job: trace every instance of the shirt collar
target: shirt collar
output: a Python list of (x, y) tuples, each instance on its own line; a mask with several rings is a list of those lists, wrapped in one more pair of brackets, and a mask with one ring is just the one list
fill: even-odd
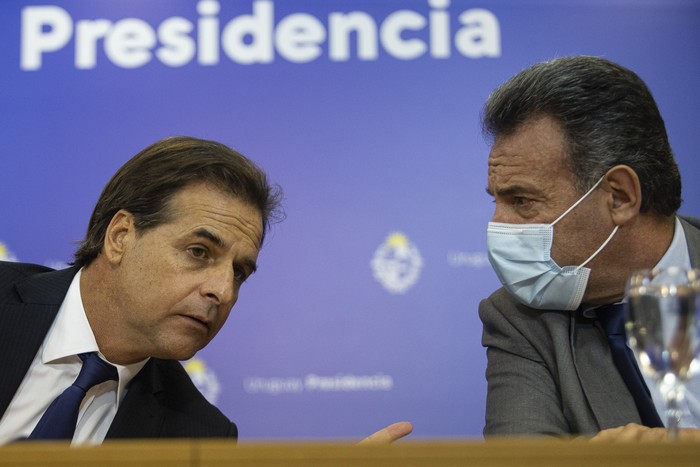
[(41, 352), (41, 359), (43, 364), (58, 363), (66, 363), (77, 361), (77, 354), (91, 352), (97, 352), (101, 358), (116, 367), (119, 377), (117, 396), (117, 400), (120, 400), (126, 386), (148, 361), (148, 358), (130, 365), (120, 365), (109, 362), (100, 351), (86, 315), (82, 300), (80, 289), (80, 280), (82, 269), (80, 269), (73, 279), (57, 314), (56, 318), (45, 339)]
[[(655, 267), (667, 267), (672, 265), (690, 268), (691, 266), (687, 243), (683, 227), (678, 217), (675, 217), (674, 234), (671, 243), (666, 251)], [(592, 318), (596, 317), (595, 309), (601, 306), (597, 305), (582, 310), (583, 317)], [(623, 298), (622, 303), (627, 299)]]
[(683, 227), (678, 217), (675, 220), (674, 235), (672, 241), (668, 249), (656, 266), (657, 267), (680, 266), (680, 267), (689, 268), (691, 267), (690, 257)]
[(42, 363), (47, 364), (66, 357), (87, 352), (99, 351), (94, 335), (88, 322), (82, 302), (79, 285), (82, 269), (75, 275), (72, 281), (51, 328), (48, 333), (43, 346), (42, 357)]

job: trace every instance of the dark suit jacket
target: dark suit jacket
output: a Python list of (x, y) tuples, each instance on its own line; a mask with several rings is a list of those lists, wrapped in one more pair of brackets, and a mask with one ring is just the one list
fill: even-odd
[[(641, 423), (639, 414), (631, 395), (613, 363), (606, 336), (597, 320), (585, 318), (580, 310), (575, 311), (537, 310), (521, 305), (502, 288), (480, 303), (479, 314), (483, 324), (482, 344), (487, 348), (488, 363), (486, 373), (488, 384), (485, 435), (594, 434), (601, 430), (631, 423)], [(700, 267), (700, 219), (681, 218), (693, 267)]]
[[(237, 437), (237, 427), (215, 407), (208, 402), (196, 388), (179, 362), (152, 358), (131, 382), (108, 432), (107, 438)], [(77, 269), (73, 268), (58, 271), (31, 264), (0, 262), (0, 362), (0, 417), (4, 414), (53, 322)]]

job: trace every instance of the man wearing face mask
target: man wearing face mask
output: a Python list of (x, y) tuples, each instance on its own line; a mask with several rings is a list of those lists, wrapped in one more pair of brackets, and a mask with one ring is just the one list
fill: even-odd
[[(494, 139), (489, 158), (487, 191), (494, 197), (496, 209), (488, 228), (488, 247), (491, 263), (504, 286), (479, 304), (479, 314), (484, 326), (483, 341), (488, 357), (488, 390), (485, 435), (590, 435), (595, 440), (618, 439), (664, 439), (663, 401), (650, 379), (640, 373), (634, 361), (626, 369), (611, 349), (606, 331), (620, 309), (611, 305), (623, 301), (625, 282), (634, 270), (662, 266), (700, 267), (700, 219), (676, 215), (681, 203), (681, 180), (666, 134), (664, 122), (648, 88), (635, 73), (619, 65), (597, 57), (568, 57), (537, 64), (519, 73), (491, 94), (482, 114), (484, 132)], [(697, 378), (690, 383), (681, 422), (681, 439), (700, 439), (700, 383)]]

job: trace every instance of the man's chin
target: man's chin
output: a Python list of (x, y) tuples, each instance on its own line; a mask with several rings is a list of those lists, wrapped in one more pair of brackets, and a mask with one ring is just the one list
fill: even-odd
[(164, 349), (164, 351), (155, 357), (165, 360), (175, 360), (184, 361), (189, 359), (193, 357), (197, 352), (203, 348), (207, 344), (195, 344), (190, 344), (179, 346), (175, 346), (169, 349)]

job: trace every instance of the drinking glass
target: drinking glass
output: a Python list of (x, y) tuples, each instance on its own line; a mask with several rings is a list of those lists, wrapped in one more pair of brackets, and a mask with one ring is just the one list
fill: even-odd
[(698, 355), (700, 349), (698, 336), (700, 313), (700, 270), (677, 267), (670, 267), (639, 271), (633, 274), (628, 281), (626, 290), (627, 300), (625, 328), (630, 346), (634, 352), (641, 369), (653, 378), (665, 400), (668, 435), (670, 439), (678, 439), (678, 426), (681, 415), (681, 404), (683, 400), (686, 380), (700, 367)]

